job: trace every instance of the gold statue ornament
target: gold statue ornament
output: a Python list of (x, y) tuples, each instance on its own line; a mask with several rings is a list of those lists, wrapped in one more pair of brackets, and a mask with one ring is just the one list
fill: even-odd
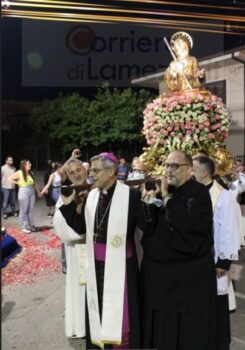
[(226, 147), (223, 142), (227, 138), (230, 124), (228, 111), (220, 98), (204, 88), (202, 84), (205, 78), (205, 74), (204, 69), (200, 69), (196, 58), (190, 55), (189, 53), (193, 46), (193, 41), (191, 36), (182, 30), (171, 35), (170, 44), (164, 36), (164, 41), (173, 58), (165, 74), (166, 83), (169, 93), (160, 95), (158, 98), (147, 104), (144, 113), (144, 121), (143, 134), (145, 135), (148, 146), (141, 155), (141, 159), (147, 170), (150, 176), (157, 176), (164, 173), (164, 164), (169, 153), (174, 150), (182, 150), (193, 156), (202, 149), (216, 162), (218, 171), (220, 175), (230, 172), (232, 164), (232, 155)]
[(166, 78), (167, 88), (172, 92), (187, 92), (192, 90), (201, 88), (201, 81), (205, 78), (205, 74), (204, 69), (200, 69), (196, 58), (189, 55), (189, 51), (193, 48), (193, 41), (191, 36), (187, 32), (180, 31), (173, 34), (170, 40), (170, 46), (167, 41), (165, 37), (164, 40), (168, 47), (174, 59), (170, 64), (167, 70), (166, 74)]

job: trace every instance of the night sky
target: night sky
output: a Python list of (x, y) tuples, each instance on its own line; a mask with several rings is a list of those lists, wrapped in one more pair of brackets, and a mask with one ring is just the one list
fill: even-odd
[[(69, 94), (75, 91), (86, 97), (90, 97), (95, 93), (96, 89), (95, 87), (91, 87), (67, 86), (65, 82), (63, 86), (60, 82), (56, 87), (54, 82), (53, 86), (43, 86), (45, 85), (40, 86), (36, 83), (32, 86), (23, 86), (22, 81), (22, 61), (23, 57), (22, 52), (23, 46), (22, 23), (27, 24), (30, 28), (30, 20), (25, 20), (10, 18), (3, 18), (1, 22), (2, 28), (2, 99), (26, 100), (35, 101), (41, 100), (46, 98), (50, 99), (54, 98), (60, 93)], [(191, 54), (199, 58), (204, 57), (221, 52), (223, 50), (228, 50), (245, 44), (245, 36), (224, 36), (221, 34), (215, 35), (213, 34), (204, 36), (200, 33), (191, 33), (194, 38), (194, 47)], [(160, 54), (166, 56), (165, 67), (170, 62), (171, 58), (163, 44)], [(45, 36), (49, 34), (40, 32), (39, 40), (45, 40)], [(55, 23), (56, 28), (64, 26), (64, 23), (60, 22)], [(215, 37), (220, 44), (215, 45)], [(169, 36), (177, 30), (171, 30)], [(46, 25), (44, 21), (40, 21), (42, 25)], [(63, 55), (61, 51), (60, 56), (61, 61)], [(44, 73), (48, 79), (48, 73)], [(50, 26), (50, 21), (46, 24)], [(103, 59), (102, 55), (99, 59)], [(116, 57), (112, 58), (116, 60)]]
[[(107, 66), (107, 70), (103, 70), (103, 77), (110, 75), (110, 66), (118, 67), (123, 64), (137, 66), (145, 72), (152, 69), (163, 71), (173, 59), (162, 41), (152, 51), (141, 45), (141, 51), (138, 44), (140, 39), (154, 42), (155, 38), (166, 36), (169, 40), (171, 35), (180, 29), (140, 27), (125, 24), (103, 25), (97, 25), (76, 22), (72, 23), (36, 21), (24, 19), (2, 18), (1, 23), (2, 75), (2, 100), (4, 105), (5, 100), (17, 101), (32, 101), (37, 102), (46, 99), (55, 99), (60, 93), (67, 95), (76, 92), (85, 97), (92, 98), (103, 79), (92, 82), (84, 77), (88, 67), (88, 63), (91, 59), (94, 65), (93, 76), (98, 75), (98, 68)], [(33, 140), (30, 131), (25, 124), (26, 112), (17, 112), (10, 117), (3, 120), (11, 127), (3, 129), (2, 138), (3, 157), (7, 154), (13, 154), (17, 162), (27, 156), (34, 160), (35, 167), (39, 168), (44, 166), (48, 156), (44, 145), (33, 147)], [(239, 36), (203, 33), (187, 30), (195, 42), (191, 54), (199, 59), (213, 55), (222, 53), (231, 49), (245, 45), (245, 36)], [(131, 47), (120, 51), (116, 45), (112, 46), (108, 45), (109, 38), (115, 36), (121, 37), (130, 36)], [(130, 80), (136, 77), (134, 71), (127, 82), (111, 76), (110, 86), (122, 88), (130, 86)], [(93, 35), (100, 38), (93, 53), (89, 51), (90, 40)], [(234, 4), (234, 1), (225, 1), (221, 4)], [(90, 27), (85, 37), (83, 31)], [(60, 149), (57, 150), (56, 160), (60, 153)], [(8, 112), (4, 106), (3, 115)], [(212, 1), (212, 4), (219, 3), (221, 1)], [(102, 50), (106, 41), (107, 47)], [(76, 82), (73, 77), (79, 78)], [(243, 3), (236, 1), (237, 5)], [(112, 56), (110, 51), (115, 51)], [(70, 74), (70, 80), (66, 78)], [(134, 50), (137, 45), (138, 51)], [(224, 23), (225, 28), (228, 23)], [(85, 71), (81, 71), (81, 66)], [(72, 32), (73, 36), (68, 35)]]
[(22, 57), (22, 39), (21, 30), (22, 22), (29, 20), (25, 20), (10, 18), (4, 18), (1, 23), (2, 27), (2, 99), (37, 101), (44, 99), (52, 99), (57, 97), (60, 92), (65, 95), (75, 92), (80, 92), (84, 97), (89, 97), (95, 93), (96, 89), (94, 88), (86, 89), (88, 88), (60, 87), (23, 87), (21, 81), (22, 69), (21, 71)]

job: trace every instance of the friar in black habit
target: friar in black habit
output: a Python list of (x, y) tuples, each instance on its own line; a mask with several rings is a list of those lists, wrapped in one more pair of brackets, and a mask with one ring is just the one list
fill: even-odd
[(154, 227), (153, 233), (144, 235), (143, 242), (144, 255), (141, 274), (142, 280), (143, 332), (143, 349), (172, 350), (216, 350), (216, 279), (213, 252), (212, 217), (212, 205), (208, 189), (203, 185), (192, 179), (192, 158), (179, 150), (170, 153), (165, 164), (166, 174), (162, 179), (161, 191), (163, 199), (163, 204), (161, 208), (154, 207), (153, 223)]

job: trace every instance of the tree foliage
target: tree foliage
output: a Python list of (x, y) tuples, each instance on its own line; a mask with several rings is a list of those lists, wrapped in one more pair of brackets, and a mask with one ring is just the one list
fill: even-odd
[(155, 97), (149, 91), (143, 90), (136, 92), (131, 89), (127, 89), (120, 91), (117, 89), (110, 89), (106, 84), (101, 88), (99, 88), (95, 96), (91, 101), (75, 93), (69, 96), (60, 96), (56, 99), (51, 101), (44, 101), (37, 107), (31, 110), (30, 114), (29, 123), (35, 135), (43, 138), (47, 143), (58, 142), (64, 151), (70, 150), (76, 147), (97, 146), (115, 142), (122, 144), (130, 142), (143, 142), (144, 139), (141, 132), (143, 120), (143, 110), (148, 101)]

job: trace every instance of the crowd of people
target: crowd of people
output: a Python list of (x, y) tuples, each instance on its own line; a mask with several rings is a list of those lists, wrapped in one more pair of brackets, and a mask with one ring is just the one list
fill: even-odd
[[(2, 215), (5, 220), (11, 215), (17, 217), (19, 216), (20, 226), (24, 233), (36, 232), (36, 228), (34, 224), (34, 210), (36, 199), (36, 197), (45, 199), (46, 206), (48, 210), (47, 215), (51, 219), (54, 214), (56, 204), (60, 195), (61, 184), (66, 184), (65, 170), (62, 163), (56, 161), (48, 160), (47, 164), (47, 168), (44, 172), (43, 183), (43, 188), (40, 189), (41, 185), (37, 183), (36, 179), (32, 170), (32, 165), (29, 159), (23, 159), (20, 163), (19, 169), (17, 172), (14, 164), (13, 156), (7, 156), (5, 159), (5, 163), (1, 168), (1, 180), (2, 202)], [(143, 165), (139, 158), (134, 156), (131, 166), (127, 164), (125, 158), (121, 157), (118, 162), (117, 179), (123, 181), (137, 179), (144, 179), (145, 173)], [(90, 162), (83, 162), (83, 166), (86, 168), (87, 178), (87, 182), (92, 185), (93, 179), (90, 173)], [(67, 177), (67, 183), (70, 183)], [(11, 210), (9, 212), (9, 206)]]
[[(166, 161), (164, 174), (151, 187), (147, 186), (147, 172), (139, 157), (134, 158), (130, 168), (123, 157), (118, 160), (112, 152), (103, 152), (91, 158), (90, 163), (79, 160), (80, 152), (76, 149), (65, 163), (50, 162), (50, 167), (45, 174), (43, 190), (39, 189), (29, 160), (23, 160), (18, 171), (13, 167), (13, 158), (8, 156), (2, 169), (3, 217), (7, 218), (7, 208), (9, 203), (12, 214), (16, 216), (15, 186), (18, 185), (19, 217), (22, 232), (27, 233), (35, 232), (34, 217), (35, 198), (45, 196), (49, 216), (54, 215), (53, 221), (55, 232), (61, 239), (63, 246), (62, 260), (66, 260), (66, 299), (65, 332), (67, 337), (86, 337), (86, 349), (122, 349), (197, 350), (228, 350), (230, 342), (230, 327), (229, 312), (231, 308), (231, 295), (234, 291), (229, 271), (233, 261), (238, 260), (240, 247), (244, 245), (245, 225), (245, 171), (242, 162), (236, 161), (231, 177), (217, 177), (215, 163), (207, 155), (200, 153), (192, 157), (180, 151), (171, 152)], [(143, 248), (140, 259), (137, 254)]]

